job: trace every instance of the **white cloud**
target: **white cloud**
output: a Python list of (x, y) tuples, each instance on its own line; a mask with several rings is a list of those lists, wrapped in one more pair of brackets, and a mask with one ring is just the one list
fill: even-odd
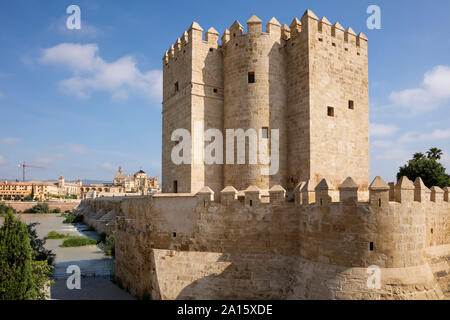
[(388, 148), (393, 146), (395, 144), (391, 141), (385, 140), (376, 140), (371, 142), (372, 146), (382, 148)]
[(393, 125), (389, 125), (372, 123), (370, 125), (370, 132), (371, 136), (389, 136), (395, 133), (398, 129), (397, 127)]
[(3, 165), (7, 163), (6, 159), (1, 155), (0, 156), (0, 165)]
[(376, 157), (377, 159), (393, 161), (396, 165), (402, 165), (406, 163), (410, 158), (412, 153), (405, 149), (400, 146), (396, 146), (398, 147), (386, 149), (385, 151), (379, 153)]
[(416, 114), (422, 113), (426, 111), (434, 109), (450, 99), (450, 67), (446, 66), (436, 66), (435, 68), (425, 73), (423, 81), (419, 87), (392, 92), (389, 97), (393, 104), (406, 109), (409, 112)]
[(115, 171), (116, 169), (116, 167), (115, 167), (108, 162), (106, 162), (101, 165), (102, 168), (107, 170), (110, 171)]
[(162, 72), (159, 70), (151, 70), (146, 72), (142, 72), (138, 69), (136, 59), (131, 55), (124, 56), (113, 62), (106, 62), (99, 54), (99, 49), (97, 44), (87, 44), (63, 43), (56, 46), (43, 50), (39, 62), (43, 64), (63, 65), (73, 73), (73, 77), (60, 81), (59, 85), (62, 89), (81, 98), (88, 98), (94, 91), (105, 91), (110, 93), (114, 99), (126, 99), (130, 93), (138, 93), (161, 102), (162, 86)]
[(34, 161), (38, 163), (44, 164), (48, 164), (53, 162), (54, 160), (63, 158), (66, 156), (62, 154), (54, 154), (52, 155), (40, 155), (36, 157)]
[(419, 134), (415, 132), (408, 132), (401, 136), (398, 141), (401, 143), (412, 142), (423, 142), (440, 140), (445, 139), (449, 139), (450, 137), (450, 129), (446, 129), (442, 130), (441, 129), (437, 129), (430, 133)]
[(75, 153), (79, 153), (83, 154), (88, 152), (88, 149), (85, 147), (81, 145), (77, 144), (69, 144), (68, 147), (71, 152)]
[(15, 143), (21, 141), (21, 139), (20, 138), (6, 137), (4, 138), (0, 138), (0, 142), (2, 143), (9, 144)]
[(450, 173), (450, 153), (445, 151), (444, 151), (442, 156), (441, 161), (444, 166), (447, 170), (445, 171), (448, 173)]

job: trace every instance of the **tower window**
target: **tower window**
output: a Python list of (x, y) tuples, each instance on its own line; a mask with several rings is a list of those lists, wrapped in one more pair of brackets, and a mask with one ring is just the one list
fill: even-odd
[(255, 83), (255, 73), (253, 72), (249, 72), (248, 75), (248, 83)]
[(252, 200), (249, 200), (249, 205), (252, 206), (253, 204)]
[(261, 138), (264, 139), (268, 139), (269, 137), (269, 128), (267, 127), (263, 127), (261, 133)]
[(210, 48), (209, 51), (212, 52), (213, 50), (213, 48)]
[(176, 232), (173, 232), (173, 236), (175, 239), (176, 236)]
[(348, 108), (352, 110), (354, 109), (354, 101), (353, 100), (349, 100), (348, 103)]
[(318, 38), (319, 41), (322, 42), (323, 42), (323, 39), (322, 38)]
[(335, 47), (336, 47), (336, 43), (332, 43), (332, 46)]
[(374, 251), (374, 243), (372, 242), (370, 242), (370, 251)]
[(179, 83), (177, 82), (175, 82), (174, 86), (175, 92), (178, 92), (179, 90)]
[(217, 93), (217, 88), (214, 88), (213, 91), (215, 93)]
[(178, 182), (179, 181), (175, 180), (173, 182), (173, 189), (174, 193), (178, 193)]
[(329, 107), (328, 106), (327, 111), (328, 116), (333, 117), (334, 117), (334, 109), (333, 107)]

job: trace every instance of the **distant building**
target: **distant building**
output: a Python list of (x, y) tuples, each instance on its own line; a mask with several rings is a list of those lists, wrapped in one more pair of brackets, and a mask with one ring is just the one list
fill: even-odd
[(120, 166), (117, 173), (114, 174), (113, 180), (113, 184), (92, 184), (88, 186), (82, 186), (81, 191), (81, 197), (84, 199), (90, 198), (105, 197), (139, 195), (146, 195), (150, 193), (160, 192), (160, 187), (158, 181), (158, 177), (147, 177), (147, 174), (142, 170), (140, 170), (134, 174), (130, 174), (124, 173), (121, 166)]
[(147, 177), (147, 173), (142, 170), (140, 170), (133, 175), (129, 174), (123, 173), (121, 165), (118, 171), (114, 176), (113, 185), (116, 186), (120, 186), (124, 188), (126, 192), (130, 192), (143, 194), (147, 194), (150, 192), (159, 191), (160, 187), (158, 181), (158, 177)]
[(73, 197), (80, 198), (82, 183), (80, 179), (75, 183), (66, 183), (61, 175), (58, 181), (56, 182), (31, 181), (27, 182), (0, 181), (0, 200), (5, 200), (18, 201), (26, 199), (44, 201), (52, 198), (65, 197)]

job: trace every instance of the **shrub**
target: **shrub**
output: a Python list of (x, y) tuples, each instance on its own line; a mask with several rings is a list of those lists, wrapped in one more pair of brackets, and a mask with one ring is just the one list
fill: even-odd
[(60, 208), (56, 208), (51, 212), (54, 213), (61, 213), (61, 209)]
[(50, 231), (45, 238), (46, 239), (61, 239), (68, 238), (71, 236), (68, 234), (62, 234), (55, 231)]
[(76, 247), (89, 245), (93, 245), (97, 244), (97, 241), (94, 239), (86, 237), (80, 237), (82, 236), (78, 237), (70, 237), (63, 242), (61, 246), (64, 247)]
[(115, 239), (113, 235), (111, 235), (107, 237), (105, 243), (105, 249), (106, 254), (111, 256), (115, 257)]
[(67, 214), (65, 215), (66, 219), (62, 222), (66, 224), (75, 223), (79, 223), (83, 222), (83, 216), (81, 215), (74, 214), (70, 213), (72, 214)]
[(50, 211), (47, 203), (38, 203), (38, 204), (29, 209), (25, 210), (24, 213), (49, 213)]
[(109, 235), (108, 237), (105, 233), (102, 233), (100, 236), (100, 240), (98, 240), (98, 243), (102, 249), (103, 249), (106, 254), (107, 255), (115, 257), (115, 239), (113, 235)]
[(7, 214), (9, 210), (10, 211), (13, 213), (16, 213), (16, 210), (10, 206), (8, 206), (2, 203), (0, 203), (0, 214)]

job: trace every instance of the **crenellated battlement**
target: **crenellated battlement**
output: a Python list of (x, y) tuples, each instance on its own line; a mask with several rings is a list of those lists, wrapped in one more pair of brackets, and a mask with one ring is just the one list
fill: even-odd
[[(173, 60), (177, 59), (178, 55), (184, 52), (186, 46), (194, 44), (208, 44), (215, 48), (226, 47), (229, 42), (234, 39), (251, 34), (269, 35), (271, 38), (286, 41), (294, 40), (310, 30), (309, 36), (320, 42), (329, 42), (330, 45), (336, 46), (336, 42), (340, 42), (342, 46), (346, 45), (351, 45), (358, 48), (367, 49), (367, 38), (362, 32), (357, 35), (354, 30), (350, 27), (346, 29), (338, 22), (333, 24), (325, 17), (319, 20), (317, 16), (310, 10), (306, 10), (301, 19), (294, 18), (289, 26), (286, 24), (281, 25), (279, 21), (274, 17), (266, 24), (265, 31), (261, 30), (263, 22), (255, 15), (250, 18), (247, 22), (247, 33), (244, 32), (244, 28), (237, 19), (221, 36), (212, 26), (207, 32), (203, 33), (203, 29), (197, 22), (193, 22), (189, 28), (176, 41), (164, 54), (163, 60), (166, 64)], [(222, 41), (219, 47), (219, 37)]]
[[(347, 205), (367, 205), (380, 207), (384, 207), (393, 204), (403, 204), (407, 205), (413, 203), (431, 204), (433, 203), (446, 205), (446, 202), (450, 206), (449, 198), (450, 188), (448, 187), (444, 189), (434, 186), (430, 189), (427, 188), (419, 176), (414, 183), (404, 176), (395, 184), (388, 185), (381, 177), (376, 177), (369, 186), (369, 201), (362, 201), (358, 199), (358, 192), (361, 191), (355, 181), (349, 176), (338, 186), (338, 190), (335, 190), (330, 182), (324, 178), (318, 184), (314, 184), (311, 180), (301, 182), (294, 188), (294, 202), (288, 200), (286, 193), (286, 189), (279, 185), (275, 185), (268, 190), (262, 190), (255, 186), (251, 185), (247, 189), (239, 191), (234, 186), (227, 186), (217, 195), (210, 187), (205, 187), (195, 194), (185, 194), (189, 197), (196, 196), (202, 203), (206, 201), (209, 203), (217, 202), (227, 206), (240, 203), (249, 207), (261, 205), (286, 203), (288, 205), (294, 203), (296, 207), (307, 206), (319, 206), (324, 207), (334, 205), (338, 206)], [(338, 195), (338, 201), (332, 200), (336, 192)], [(394, 199), (390, 195), (392, 187), (394, 190)]]

